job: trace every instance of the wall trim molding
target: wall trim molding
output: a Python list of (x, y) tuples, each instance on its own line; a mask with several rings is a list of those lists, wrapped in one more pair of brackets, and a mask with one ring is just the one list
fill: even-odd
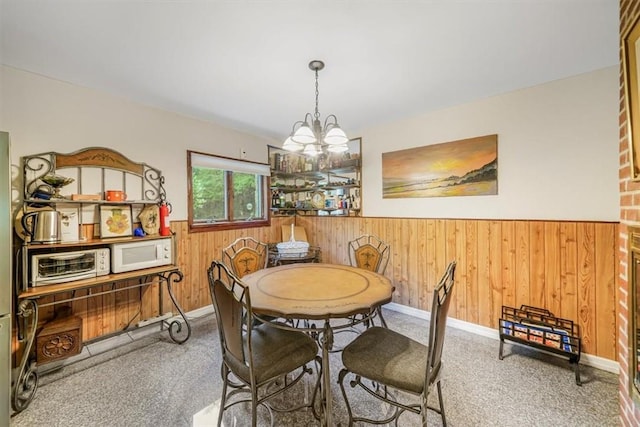
[[(499, 334), (498, 330), (468, 322), (449, 317), (447, 323), (448, 326), (478, 335), (497, 340), (499, 340)], [(582, 353), (580, 363), (592, 367), (616, 374), (619, 374), (619, 362), (590, 354)], [(382, 306), (387, 309), (412, 316), (418, 318), (428, 320), (430, 319), (430, 312), (392, 302)], [(520, 345), (519, 343), (509, 342), (509, 344)], [(544, 352), (548, 354), (554, 353)]]

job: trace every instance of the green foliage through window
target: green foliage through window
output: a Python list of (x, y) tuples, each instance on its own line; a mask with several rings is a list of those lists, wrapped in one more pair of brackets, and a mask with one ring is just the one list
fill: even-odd
[[(223, 226), (227, 228), (232, 224), (244, 224), (250, 227), (255, 222), (268, 221), (268, 214), (265, 196), (267, 181), (264, 170), (268, 171), (268, 165), (245, 163), (237, 160), (229, 159), (189, 152), (190, 164), (191, 193), (189, 199), (191, 204), (190, 219), (191, 228), (218, 226)], [(252, 173), (252, 168), (256, 169), (256, 173)], [(238, 170), (229, 169), (235, 166)]]
[(226, 217), (225, 210), (225, 174), (222, 170), (199, 167), (193, 167), (192, 172), (193, 219), (197, 222), (221, 220)]

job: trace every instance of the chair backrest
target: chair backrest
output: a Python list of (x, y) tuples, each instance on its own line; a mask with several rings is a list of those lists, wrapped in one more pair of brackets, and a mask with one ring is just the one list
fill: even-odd
[[(294, 226), (293, 229), (294, 236), (294, 240), (297, 241), (308, 242), (307, 235), (304, 227), (300, 226)], [(282, 241), (285, 242), (289, 241), (291, 236), (291, 225), (282, 225), (281, 230), (282, 228)]]
[(237, 277), (241, 278), (248, 274), (267, 267), (268, 258), (268, 245), (258, 241), (251, 237), (243, 237), (237, 239), (230, 245), (222, 250), (222, 260), (231, 270)]
[(444, 274), (440, 280), (433, 293), (433, 300), (431, 312), (430, 327), (428, 343), (427, 371), (425, 379), (425, 390), (438, 376), (440, 370), (442, 353), (447, 319), (451, 298), (450, 298), (455, 279), (456, 260), (449, 263), (449, 264)]
[[(231, 360), (233, 364), (247, 364), (248, 362), (245, 350), (252, 351), (243, 345), (243, 336), (244, 330), (250, 330), (250, 324), (252, 316), (249, 293), (249, 289), (221, 262), (214, 260), (207, 271), (210, 292), (215, 311), (223, 357), (227, 361)], [(246, 338), (250, 341), (250, 333)]]
[(374, 235), (365, 234), (349, 242), (349, 259), (352, 266), (361, 268), (376, 272), (380, 274), (384, 274), (389, 260), (390, 253), (390, 249), (389, 245)]

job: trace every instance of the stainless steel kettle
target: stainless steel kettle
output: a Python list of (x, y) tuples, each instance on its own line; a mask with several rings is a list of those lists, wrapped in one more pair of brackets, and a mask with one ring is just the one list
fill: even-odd
[[(21, 220), (23, 228), (30, 238), (32, 243), (56, 243), (61, 241), (61, 218), (59, 212), (52, 210), (45, 211), (38, 211), (26, 213)], [(30, 224), (27, 220), (31, 218)]]

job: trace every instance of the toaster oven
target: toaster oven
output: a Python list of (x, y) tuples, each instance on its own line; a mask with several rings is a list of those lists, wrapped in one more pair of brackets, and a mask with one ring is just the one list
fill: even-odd
[(61, 283), (107, 275), (110, 273), (110, 251), (108, 247), (75, 251), (51, 252), (44, 254), (35, 254), (31, 255), (31, 286), (37, 286)]

